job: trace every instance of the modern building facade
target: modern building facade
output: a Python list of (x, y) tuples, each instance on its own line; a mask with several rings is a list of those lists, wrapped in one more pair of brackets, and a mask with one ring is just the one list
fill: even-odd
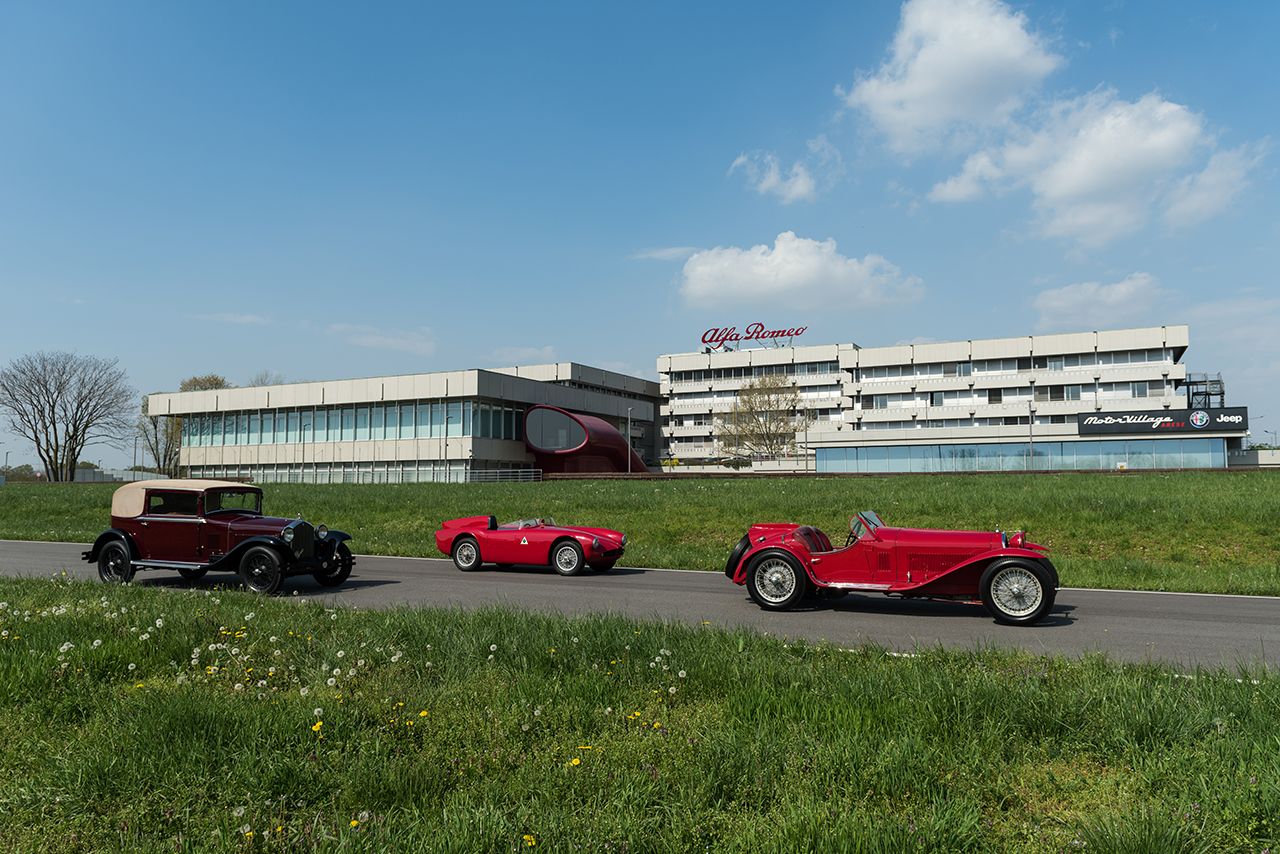
[(795, 385), (799, 400), (797, 423), (808, 424), (795, 435), (799, 451), (793, 467), (821, 472), (878, 472), (1226, 467), (1229, 453), (1240, 448), (1248, 427), (1246, 409), (1223, 407), (1223, 401), (1189, 400), (1184, 355), (1190, 343), (1187, 325), (866, 348), (851, 344), (724, 350), (659, 356), (662, 450), (666, 462), (697, 467), (716, 465), (731, 453), (717, 438), (717, 421), (732, 409), (740, 388), (760, 377), (779, 374)]
[(207, 391), (152, 394), (148, 399), (149, 413), (182, 418), (181, 468), (192, 477), (244, 477), (255, 481), (350, 482), (460, 481), (517, 477), (536, 468), (536, 453), (545, 453), (548, 445), (562, 454), (561, 469), (572, 471), (574, 455), (591, 456), (592, 445), (568, 444), (569, 419), (539, 418), (537, 444), (526, 443), (525, 417), (538, 403), (589, 418), (599, 434), (630, 431), (630, 443), (640, 460), (657, 461), (658, 386), (654, 382), (571, 362), (487, 370), (467, 370)]

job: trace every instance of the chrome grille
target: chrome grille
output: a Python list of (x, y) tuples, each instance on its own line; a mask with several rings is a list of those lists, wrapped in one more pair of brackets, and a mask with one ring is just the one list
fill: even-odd
[(294, 532), (294, 536), (291, 547), (296, 558), (310, 558), (314, 556), (314, 527), (307, 522), (299, 520), (291, 524)]

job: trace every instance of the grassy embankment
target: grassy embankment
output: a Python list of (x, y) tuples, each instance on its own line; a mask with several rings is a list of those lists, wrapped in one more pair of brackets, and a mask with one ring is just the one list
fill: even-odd
[[(1029, 529), (1033, 540), (1050, 546), (1065, 585), (1280, 595), (1280, 473), (1189, 472), (1104, 474), (791, 478), (762, 480), (564, 481), (535, 484), (438, 484), (363, 486), (266, 485), (267, 511), (305, 518), (351, 532), (358, 553), (436, 556), (432, 534), (441, 519), (492, 512), (504, 520), (538, 515), (565, 522), (621, 528), (631, 541), (624, 563), (642, 566), (719, 570), (730, 547), (752, 521), (789, 521), (816, 523), (841, 543), (850, 513), (859, 509), (875, 509), (891, 524), (920, 527)], [(11, 486), (0, 488), (0, 538), (87, 541), (107, 524), (111, 485)]]
[(981, 650), (892, 657), (874, 647), (845, 651), (728, 631), (596, 617), (576, 620), (494, 610), (354, 612), (230, 592), (111, 588), (89, 583), (8, 579), (0, 588), (0, 851), (411, 850), (784, 851), (1010, 850), (1255, 851), (1280, 844), (1280, 742), (1275, 737), (1280, 680), (1263, 674), (1197, 672), (1189, 679), (1159, 668)]

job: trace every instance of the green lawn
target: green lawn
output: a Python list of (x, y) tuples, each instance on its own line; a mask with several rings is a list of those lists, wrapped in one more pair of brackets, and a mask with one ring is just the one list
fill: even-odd
[(225, 591), (176, 591), (59, 581), (0, 579), (0, 851), (410, 850), (767, 851), (1255, 851), (1280, 844), (1280, 680), (1260, 673), (1206, 672), (1179, 675), (1164, 669), (990, 651), (922, 651), (916, 658), (799, 644), (724, 629), (635, 622), (614, 617), (571, 619), (497, 610), (355, 612)]
[[(621, 529), (630, 536), (626, 563), (631, 565), (720, 570), (731, 546), (753, 521), (814, 522), (841, 542), (849, 514), (860, 509), (876, 509), (890, 524), (921, 527), (1029, 529), (1033, 540), (1050, 546), (1065, 585), (1280, 595), (1280, 473), (1185, 472), (1158, 473), (820, 478), (555, 481), (535, 484), (267, 485), (267, 511), (291, 517), (297, 514), (352, 533), (357, 553), (435, 556), (433, 532), (443, 518), (492, 513), (505, 520), (536, 515)], [(111, 485), (14, 485), (0, 487), (0, 538), (88, 541), (107, 524)]]

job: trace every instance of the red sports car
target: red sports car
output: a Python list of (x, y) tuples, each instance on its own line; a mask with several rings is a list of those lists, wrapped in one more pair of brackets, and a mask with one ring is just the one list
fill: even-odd
[(865, 511), (853, 517), (844, 547), (835, 549), (826, 534), (816, 528), (789, 523), (753, 525), (730, 553), (724, 573), (738, 585), (745, 584), (752, 599), (765, 610), (788, 610), (809, 592), (832, 599), (850, 592), (880, 592), (890, 595), (954, 600), (983, 604), (997, 621), (1009, 624), (1030, 624), (1038, 621), (1052, 608), (1059, 582), (1056, 569), (1047, 557), (1045, 547), (1027, 541), (1025, 531), (1010, 536), (1001, 532), (951, 531), (887, 527), (875, 512)]
[(595, 572), (605, 572), (612, 568), (625, 551), (626, 537), (620, 532), (610, 529), (556, 525), (553, 519), (526, 519), (499, 525), (495, 516), (474, 516), (445, 521), (435, 535), (438, 550), (451, 556), (459, 570), (472, 571), (488, 562), (503, 567), (514, 565), (549, 565), (559, 574), (569, 576), (577, 574), (585, 567)]

